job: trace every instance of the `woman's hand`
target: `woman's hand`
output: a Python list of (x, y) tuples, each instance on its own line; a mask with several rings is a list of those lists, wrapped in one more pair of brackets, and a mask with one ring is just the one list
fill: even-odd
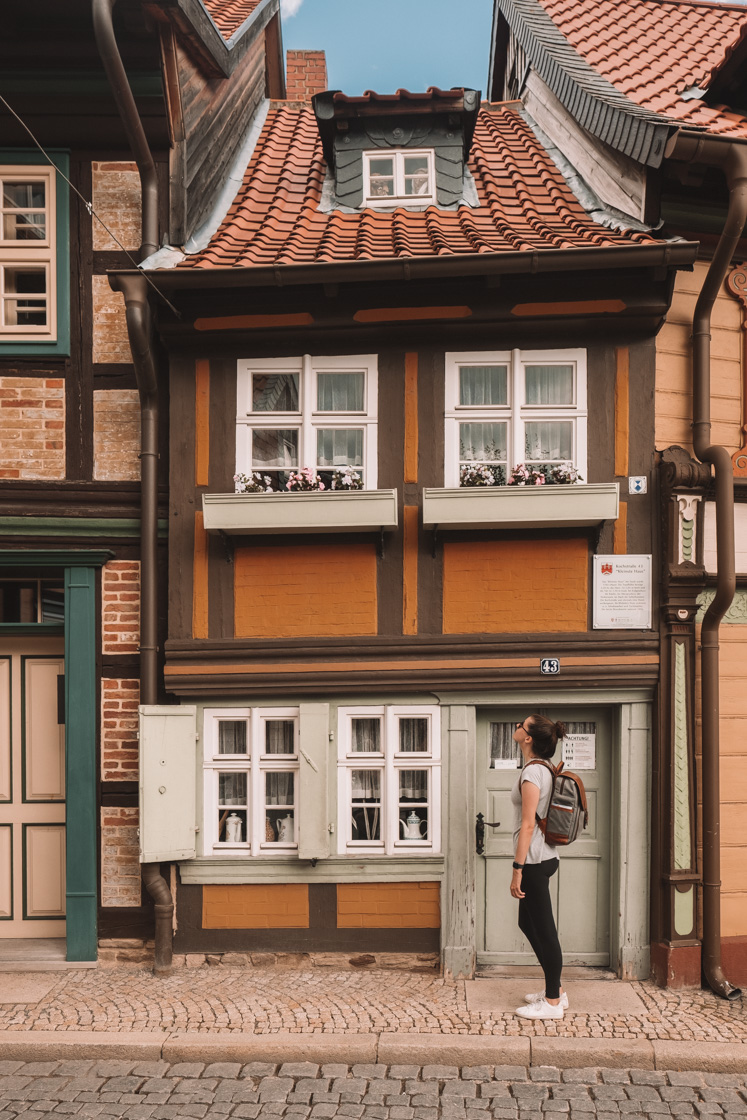
[(521, 890), (522, 876), (522, 871), (518, 869), (513, 869), (512, 877), (510, 887), (510, 892), (513, 897), (519, 899), (524, 898), (526, 894)]

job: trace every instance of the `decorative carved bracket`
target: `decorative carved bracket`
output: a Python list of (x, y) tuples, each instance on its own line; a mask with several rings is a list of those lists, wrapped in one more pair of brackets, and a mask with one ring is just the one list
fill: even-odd
[(742, 368), (742, 407), (741, 448), (732, 456), (734, 475), (738, 477), (747, 477), (747, 266), (742, 265), (735, 268), (726, 279), (727, 287), (730, 293), (743, 305), (744, 311), (742, 317), (743, 345)]

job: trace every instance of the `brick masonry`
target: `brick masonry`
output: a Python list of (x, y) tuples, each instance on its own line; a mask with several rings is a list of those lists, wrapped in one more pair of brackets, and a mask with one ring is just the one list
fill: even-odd
[(140, 417), (139, 396), (137, 390), (95, 390), (94, 395), (94, 478), (100, 480), (140, 480)]
[[(139, 175), (135, 163), (123, 162), (93, 162), (92, 167), (92, 198), (94, 210), (126, 250), (138, 250), (141, 240), (141, 192)], [(93, 251), (114, 251), (120, 248), (96, 218), (92, 216)]]
[(312, 96), (327, 89), (327, 72), (325, 52), (318, 50), (287, 50), (286, 55), (286, 98), (291, 101), (310, 101)]
[(124, 297), (120, 294), (112, 291), (106, 276), (93, 275), (92, 282), (93, 322), (93, 363), (130, 364), (132, 360), (129, 345), (126, 325)]
[(102, 680), (101, 715), (101, 778), (105, 781), (137, 781), (139, 776), (138, 765), (138, 723), (139, 681), (132, 679), (104, 679)]
[(65, 479), (65, 388), (63, 379), (2, 376), (0, 380), (0, 479)]
[(140, 627), (139, 613), (140, 561), (111, 561), (103, 567), (102, 582), (102, 651), (106, 654), (136, 654), (139, 649)]
[(141, 903), (141, 881), (137, 830), (138, 826), (138, 808), (109, 807), (101, 809), (101, 906), (106, 907), (138, 907)]
[(418, 883), (373, 883), (337, 884), (337, 928), (386, 928), (440, 928), (440, 884), (436, 882)]

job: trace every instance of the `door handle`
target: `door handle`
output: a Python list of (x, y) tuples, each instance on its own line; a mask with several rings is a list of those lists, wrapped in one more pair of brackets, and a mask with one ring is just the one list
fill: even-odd
[(484, 853), (485, 828), (488, 827), (494, 828), (499, 827), (501, 822), (486, 822), (482, 813), (477, 813), (475, 832), (476, 848), (476, 852), (479, 856)]

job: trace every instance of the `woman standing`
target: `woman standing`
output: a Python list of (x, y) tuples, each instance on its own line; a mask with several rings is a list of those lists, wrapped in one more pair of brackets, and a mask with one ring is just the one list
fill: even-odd
[(552, 721), (541, 715), (532, 715), (517, 724), (512, 738), (520, 747), (523, 756), (524, 766), (511, 793), (511, 802), (514, 809), (514, 858), (510, 894), (519, 900), (518, 924), (531, 946), (544, 972), (545, 986), (543, 991), (526, 995), (527, 1005), (516, 1009), (517, 1016), (529, 1019), (562, 1019), (569, 999), (561, 986), (562, 954), (552, 910), (548, 881), (558, 869), (557, 849), (547, 842), (537, 822), (547, 817), (553, 785), (553, 772), (544, 762), (552, 758), (556, 750), (558, 740), (565, 736), (565, 726), (561, 723)]

